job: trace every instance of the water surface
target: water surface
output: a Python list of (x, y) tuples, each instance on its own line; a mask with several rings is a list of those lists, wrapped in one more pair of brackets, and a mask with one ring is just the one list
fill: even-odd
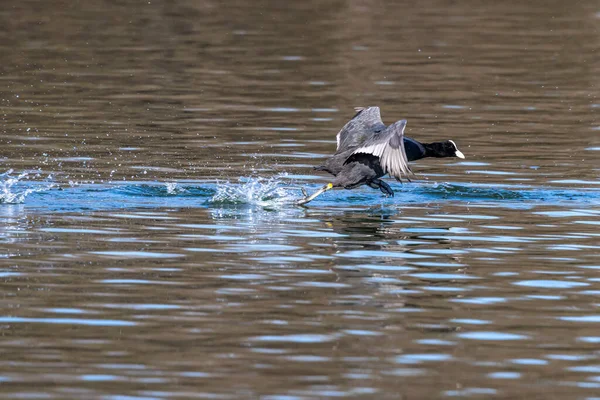
[[(600, 201), (598, 64), (600, 9), (595, 2), (549, 3), (542, 8), (514, 1), (482, 6), (434, 0), (411, 6), (382, 1), (296, 2), (184, 1), (131, 4), (109, 1), (85, 4), (9, 0), (0, 11), (3, 62), (0, 66), (0, 276), (2, 280), (0, 390), (3, 398), (104, 399), (262, 398), (266, 399), (353, 398), (595, 398), (600, 390), (600, 240)], [(313, 191), (329, 179), (313, 170), (335, 147), (335, 134), (352, 115), (354, 106), (380, 105), (385, 123), (407, 118), (407, 135), (423, 141), (453, 139), (468, 159), (423, 160), (412, 164), (418, 180), (401, 185), (393, 181), (394, 199), (368, 188), (328, 192), (306, 207), (293, 206), (302, 186)]]

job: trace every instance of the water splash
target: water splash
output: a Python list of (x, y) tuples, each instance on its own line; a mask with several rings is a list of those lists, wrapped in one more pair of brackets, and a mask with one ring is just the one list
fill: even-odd
[(46, 191), (56, 186), (56, 184), (48, 182), (28, 182), (29, 176), (29, 172), (23, 172), (16, 176), (12, 175), (15, 170), (11, 169), (0, 175), (0, 204), (4, 203), (9, 204), (18, 204), (23, 203), (28, 196), (33, 193), (42, 192)]
[(290, 204), (299, 198), (299, 190), (295, 190), (282, 180), (287, 175), (279, 175), (269, 178), (241, 178), (238, 184), (227, 182), (217, 184), (216, 192), (210, 201), (213, 204), (245, 204), (256, 205), (268, 208), (272, 207), (277, 208)]
[(177, 182), (169, 182), (165, 183), (167, 194), (171, 195), (175, 195), (187, 192), (187, 189), (184, 188), (179, 186)]

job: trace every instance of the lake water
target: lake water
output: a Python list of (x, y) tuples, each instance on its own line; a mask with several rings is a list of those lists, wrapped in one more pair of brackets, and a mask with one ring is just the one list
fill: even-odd
[[(6, 0), (0, 12), (0, 118), (0, 394), (5, 399), (241, 399), (290, 400), (320, 398), (428, 399), (439, 398), (509, 398), (600, 399), (600, 4), (590, 1), (538, 5), (513, 1), (481, 4), (434, 0), (406, 4), (367, 0), (294, 2), (217, 0), (56, 2)], [(453, 138), (467, 159), (425, 159), (411, 165), (418, 179), (402, 185), (392, 180), (394, 199), (369, 188), (329, 191), (304, 208), (292, 205), (303, 187), (314, 191), (330, 178), (312, 169), (335, 150), (335, 136), (357, 106), (380, 105), (385, 123), (407, 118), (407, 135), (426, 142)]]

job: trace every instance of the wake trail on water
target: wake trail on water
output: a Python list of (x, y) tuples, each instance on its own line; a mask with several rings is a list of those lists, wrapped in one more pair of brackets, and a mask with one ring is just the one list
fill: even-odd
[[(184, 208), (253, 208), (269, 210), (278, 210), (295, 207), (296, 201), (302, 197), (300, 186), (285, 174), (268, 177), (240, 177), (235, 181), (198, 181), (168, 182), (146, 181), (108, 182), (79, 182), (57, 183), (51, 176), (43, 177), (39, 171), (16, 173), (11, 169), (0, 174), (0, 205), (23, 204), (30, 209), (58, 212), (96, 211), (110, 209), (175, 207)], [(532, 207), (542, 204), (549, 205), (585, 204), (600, 207), (600, 190), (595, 188), (486, 184), (435, 182), (413, 182), (412, 184), (395, 187), (395, 198), (384, 198), (379, 191), (364, 187), (348, 190), (334, 190), (324, 194), (310, 203), (309, 207), (368, 207), (374, 204), (397, 210), (408, 204), (426, 204), (451, 202), (489, 204), (494, 206), (511, 208)], [(321, 184), (310, 183), (305, 186), (309, 194), (320, 188)]]
[(226, 207), (245, 206), (269, 209), (279, 209), (292, 204), (302, 195), (299, 188), (290, 186), (290, 180), (283, 175), (268, 177), (240, 177), (237, 181), (197, 182), (163, 182), (149, 181), (137, 182), (133, 181), (123, 182), (77, 182), (59, 183), (51, 181), (52, 177), (44, 178), (38, 173), (23, 172), (18, 175), (11, 169), (0, 175), (0, 205), (23, 204), (30, 209), (64, 212), (92, 211), (109, 209), (173, 207)]

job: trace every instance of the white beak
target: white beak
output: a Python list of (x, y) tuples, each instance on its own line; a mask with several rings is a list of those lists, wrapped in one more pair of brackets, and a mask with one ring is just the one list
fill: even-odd
[(455, 142), (453, 140), (449, 140), (450, 143), (452, 143), (456, 150), (455, 152), (455, 156), (462, 159), (465, 159), (465, 157), (463, 153), (459, 150), (458, 149)]

